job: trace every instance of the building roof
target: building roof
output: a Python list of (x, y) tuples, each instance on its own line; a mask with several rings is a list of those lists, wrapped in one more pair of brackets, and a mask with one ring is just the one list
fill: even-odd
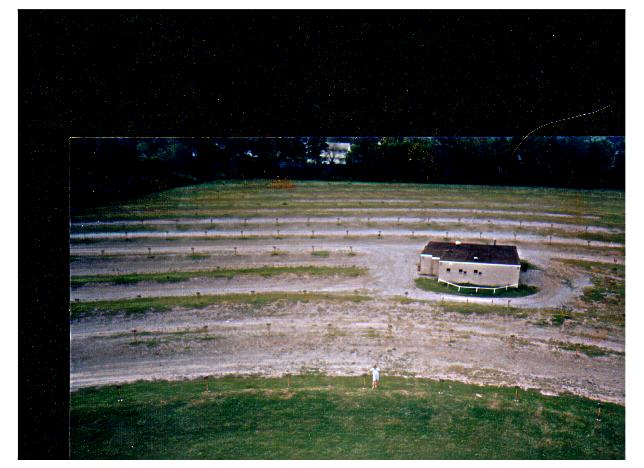
[(433, 241), (428, 243), (421, 253), (437, 257), (442, 261), (485, 263), (515, 265), (520, 265), (519, 257), (516, 246), (504, 245), (492, 245), (448, 242), (435, 242)]

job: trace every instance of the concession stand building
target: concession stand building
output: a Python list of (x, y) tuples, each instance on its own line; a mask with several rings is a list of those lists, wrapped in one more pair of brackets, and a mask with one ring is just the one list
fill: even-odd
[(471, 285), (495, 287), (518, 287), (521, 265), (516, 246), (504, 245), (493, 245), (464, 243), (458, 242), (429, 242), (423, 250), (420, 256), (419, 272), (423, 275), (435, 276), (439, 281), (451, 283), (457, 285)]

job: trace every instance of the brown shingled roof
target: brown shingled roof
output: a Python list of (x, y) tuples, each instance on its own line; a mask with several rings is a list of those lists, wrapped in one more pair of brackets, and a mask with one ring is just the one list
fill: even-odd
[(516, 246), (504, 245), (491, 245), (464, 243), (457, 244), (452, 242), (435, 242), (433, 241), (428, 243), (421, 253), (439, 258), (443, 261), (486, 263), (502, 264), (513, 265), (520, 265), (519, 257)]

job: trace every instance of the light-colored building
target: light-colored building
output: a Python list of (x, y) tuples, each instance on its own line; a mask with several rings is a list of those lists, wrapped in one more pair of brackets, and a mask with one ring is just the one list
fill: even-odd
[(346, 157), (351, 148), (351, 144), (344, 142), (329, 142), (326, 150), (322, 151), (320, 157), (322, 161), (322, 164), (346, 164)]
[(521, 265), (516, 246), (504, 245), (493, 245), (462, 243), (458, 242), (429, 242), (423, 250), (420, 256), (419, 272), (424, 275), (436, 276), (438, 280), (460, 285), (470, 284), (479, 286), (512, 287), (518, 287)]

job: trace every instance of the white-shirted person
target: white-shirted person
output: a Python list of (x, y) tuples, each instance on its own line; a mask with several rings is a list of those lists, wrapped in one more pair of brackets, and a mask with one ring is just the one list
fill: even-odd
[(376, 363), (370, 370), (372, 374), (372, 389), (374, 389), (378, 387), (380, 378), (380, 370), (377, 365)]

